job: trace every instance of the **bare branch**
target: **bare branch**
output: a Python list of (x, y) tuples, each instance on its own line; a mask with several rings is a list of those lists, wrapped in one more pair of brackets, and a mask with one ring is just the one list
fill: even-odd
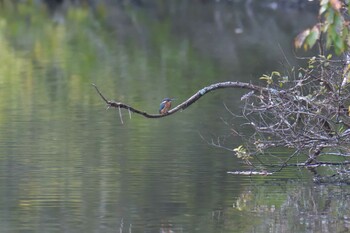
[(198, 91), (193, 95), (185, 101), (167, 112), (166, 114), (149, 114), (146, 112), (136, 109), (129, 105), (120, 102), (116, 102), (111, 100), (107, 100), (94, 83), (92, 85), (100, 96), (109, 107), (119, 108), (123, 108), (135, 113), (139, 114), (147, 118), (159, 118), (168, 116), (173, 114), (180, 110), (184, 110), (206, 94), (212, 91), (217, 89), (230, 88), (238, 88), (251, 90), (260, 92), (273, 91), (278, 91), (268, 88), (262, 87), (248, 83), (238, 82), (232, 82), (224, 82), (213, 84), (209, 86), (205, 87)]

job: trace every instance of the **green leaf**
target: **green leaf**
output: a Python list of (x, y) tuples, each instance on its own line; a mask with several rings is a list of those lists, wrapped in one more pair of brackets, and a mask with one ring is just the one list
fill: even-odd
[(279, 72), (277, 71), (273, 71), (271, 74), (271, 76), (275, 75), (280, 77), (281, 76)]
[(339, 36), (338, 35), (335, 41), (334, 40), (335, 51), (337, 55), (339, 55), (343, 52), (345, 48), (343, 39)]
[(335, 13), (333, 9), (331, 8), (330, 7), (326, 14), (325, 17), (326, 15), (326, 23), (333, 24), (334, 20), (334, 13)]
[(258, 79), (263, 80), (264, 80), (268, 83), (266, 84), (272, 84), (273, 82), (272, 77), (265, 74), (263, 76)]
[(315, 44), (317, 40), (318, 40), (320, 36), (320, 32), (318, 26), (314, 26), (310, 33), (307, 37), (305, 43), (310, 47), (308, 48), (312, 48)]
[(335, 28), (338, 28), (336, 29), (341, 30), (343, 27), (343, 20), (342, 16), (338, 13), (334, 15), (334, 22)]
[(321, 6), (319, 11), (319, 15), (321, 15), (325, 12), (326, 12), (329, 7), (328, 2), (328, 0), (322, 0), (320, 4), (320, 6)]
[(332, 38), (332, 33), (331, 33), (328, 31), (326, 39), (326, 48), (329, 49), (332, 44), (333, 39)]

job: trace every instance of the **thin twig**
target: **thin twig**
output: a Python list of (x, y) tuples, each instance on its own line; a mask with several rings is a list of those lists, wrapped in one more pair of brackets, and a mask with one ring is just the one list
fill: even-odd
[(120, 119), (122, 124), (124, 124), (122, 116), (121, 109), (122, 108), (118, 107)]

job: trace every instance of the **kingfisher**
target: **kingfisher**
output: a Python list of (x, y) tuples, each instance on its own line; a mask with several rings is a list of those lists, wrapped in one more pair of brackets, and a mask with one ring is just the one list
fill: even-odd
[(164, 114), (165, 114), (170, 110), (171, 106), (171, 101), (174, 99), (168, 98), (164, 98), (161, 103), (160, 106), (159, 113), (163, 115)]

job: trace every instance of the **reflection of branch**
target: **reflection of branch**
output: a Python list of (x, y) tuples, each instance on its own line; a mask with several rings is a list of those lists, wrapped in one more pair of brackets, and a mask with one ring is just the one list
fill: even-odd
[(256, 91), (267, 91), (270, 89), (263, 87), (257, 86), (249, 83), (237, 82), (233, 82), (227, 81), (229, 82), (224, 82), (213, 84), (209, 86), (203, 88), (196, 93), (185, 101), (167, 112), (166, 114), (149, 114), (145, 112), (132, 107), (126, 104), (120, 102), (116, 102), (111, 100), (107, 100), (99, 90), (97, 86), (93, 83), (92, 85), (100, 96), (108, 106), (108, 107), (121, 108), (127, 109), (132, 112), (142, 115), (147, 118), (159, 118), (171, 115), (180, 110), (184, 110), (195, 102), (207, 93), (217, 89), (228, 88), (239, 88), (251, 90)]
[[(346, 161), (344, 162), (319, 162), (311, 164), (303, 163), (297, 163), (287, 164), (283, 164), (283, 166), (279, 165), (269, 165), (266, 167), (274, 167), (276, 166), (281, 167), (281, 169), (278, 170), (273, 172), (268, 172), (267, 170), (255, 171), (230, 171), (226, 172), (229, 174), (238, 175), (261, 175), (265, 176), (267, 175), (271, 175), (282, 170), (282, 168), (283, 168), (288, 167), (302, 167), (310, 169), (314, 169), (318, 167), (327, 166), (338, 166), (349, 165), (350, 163), (350, 161)], [(311, 170), (315, 172), (315, 175), (317, 175), (317, 173), (315, 170)]]
[[(287, 167), (299, 167), (312, 168), (326, 166), (338, 166), (349, 165), (350, 163), (350, 161), (345, 161), (343, 162), (316, 162), (311, 164), (303, 163), (297, 163), (285, 164), (282, 166)], [(274, 165), (279, 167), (281, 165)]]
[(227, 172), (228, 174), (239, 175), (272, 175), (273, 173), (265, 171), (259, 171), (261, 172), (255, 171), (231, 171)]

